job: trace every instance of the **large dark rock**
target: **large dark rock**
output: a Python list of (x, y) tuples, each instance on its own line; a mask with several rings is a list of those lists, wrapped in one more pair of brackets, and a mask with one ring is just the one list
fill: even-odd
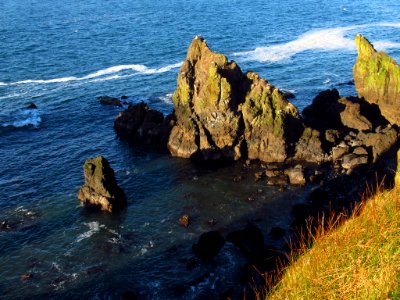
[(218, 254), (218, 253), (224, 245), (225, 244), (225, 240), (224, 239), (218, 231), (212, 231), (204, 233), (200, 236), (200, 237), (197, 244), (193, 244), (192, 249), (195, 255), (202, 259), (211, 259)]
[(240, 248), (240, 249), (249, 259), (253, 260), (257, 260), (261, 259), (264, 255), (265, 248), (264, 245), (264, 236), (260, 228), (255, 225), (250, 223), (247, 227), (242, 230), (235, 231), (228, 234), (227, 241), (231, 242), (236, 246)]
[(85, 182), (78, 192), (78, 199), (83, 202), (85, 206), (99, 208), (104, 211), (113, 212), (117, 211), (126, 206), (126, 198), (124, 192), (117, 184), (114, 172), (109, 163), (104, 157), (100, 156), (86, 160), (84, 166), (84, 172)]
[(168, 147), (172, 155), (181, 157), (217, 160), (221, 158), (235, 160), (247, 154), (248, 158), (271, 162), (276, 161), (284, 161), (288, 156), (289, 140), (298, 127), (293, 125), (300, 121), (296, 108), (286, 100), (282, 92), (254, 73), (243, 74), (235, 62), (229, 62), (224, 55), (212, 52), (202, 37), (196, 37), (192, 42), (178, 76), (177, 88), (172, 97), (177, 121), (171, 132), (168, 143)]
[(134, 105), (131, 105), (124, 111), (119, 114), (114, 123), (114, 127), (119, 137), (126, 139), (135, 144), (151, 145), (161, 149), (166, 148), (166, 144), (172, 127), (174, 123), (174, 119), (172, 115), (170, 115), (165, 118), (161, 112), (152, 109), (145, 103), (142, 102)]
[(364, 97), (368, 102), (377, 104), (385, 118), (392, 123), (400, 124), (400, 114), (398, 113), (400, 108), (400, 67), (393, 59), (383, 52), (377, 52), (369, 41), (363, 36), (359, 34), (355, 39), (358, 52), (358, 56), (355, 64), (353, 70), (355, 85), (359, 97)]

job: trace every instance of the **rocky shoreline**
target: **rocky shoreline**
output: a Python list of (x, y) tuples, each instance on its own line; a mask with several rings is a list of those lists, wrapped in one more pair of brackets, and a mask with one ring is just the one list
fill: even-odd
[[(254, 173), (254, 180), (265, 180), (266, 184), (280, 186), (283, 190), (287, 184), (300, 185), (312, 184), (312, 189), (305, 202), (292, 206), (292, 233), (296, 233), (322, 214), (329, 215), (351, 210), (354, 203), (360, 200), (367, 187), (382, 182), (389, 187), (393, 184), (394, 172), (397, 165), (396, 154), (399, 144), (399, 119), (397, 115), (400, 93), (400, 69), (392, 59), (382, 52), (376, 52), (370, 41), (358, 34), (356, 40), (358, 57), (353, 70), (355, 86), (359, 97), (342, 97), (336, 89), (324, 91), (317, 95), (301, 114), (284, 93), (254, 72), (243, 73), (238, 65), (223, 55), (211, 51), (203, 38), (195, 36), (189, 48), (187, 56), (179, 72), (176, 90), (172, 97), (174, 104), (174, 111), (167, 116), (143, 103), (131, 105), (116, 118), (114, 125), (117, 135), (133, 145), (143, 145), (169, 153), (174, 157), (188, 158), (198, 163), (215, 165), (240, 161), (246, 171)], [(278, 242), (273, 246), (264, 244), (264, 235), (256, 225), (250, 224), (244, 229), (230, 233), (225, 237), (216, 231), (205, 232), (193, 246), (193, 253), (201, 260), (210, 260), (219, 252), (226, 240), (237, 246), (249, 261), (242, 269), (241, 280), (245, 285), (252, 281), (262, 284), (260, 274), (277, 272), (277, 261), (285, 265), (285, 256), (291, 249), (284, 239), (287, 234), (281, 227), (273, 228), (269, 235)], [(100, 98), (104, 105), (120, 105), (115, 98)], [(196, 263), (190, 260), (187, 269), (196, 268)], [(242, 176), (233, 176), (233, 182), (241, 181)], [(189, 216), (182, 216), (188, 219), (182, 226), (189, 226)], [(232, 296), (235, 291), (228, 291), (225, 296)]]

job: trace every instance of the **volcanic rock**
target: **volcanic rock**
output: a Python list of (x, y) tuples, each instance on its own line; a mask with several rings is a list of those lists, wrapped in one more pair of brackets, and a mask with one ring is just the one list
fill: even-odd
[(393, 59), (383, 52), (377, 52), (369, 41), (363, 36), (359, 34), (355, 39), (358, 52), (358, 56), (355, 64), (353, 70), (355, 85), (359, 97), (363, 97), (367, 101), (371, 103), (376, 103), (379, 107), (383, 116), (391, 123), (400, 124), (400, 117), (399, 113), (400, 105), (400, 67)]
[(126, 198), (124, 192), (117, 184), (114, 172), (109, 163), (103, 156), (99, 156), (97, 157), (86, 160), (84, 166), (84, 172), (85, 182), (77, 194), (79, 200), (83, 202), (86, 206), (91, 207), (99, 208), (104, 211), (113, 212), (117, 211), (126, 206)]

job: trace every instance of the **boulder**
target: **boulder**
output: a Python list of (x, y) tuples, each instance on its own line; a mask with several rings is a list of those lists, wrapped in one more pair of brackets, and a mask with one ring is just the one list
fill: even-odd
[(343, 97), (337, 101), (344, 106), (344, 110), (340, 112), (340, 119), (342, 124), (348, 128), (357, 130), (361, 131), (365, 131), (372, 130), (373, 127), (371, 122), (367, 118), (361, 114), (361, 107), (360, 103), (354, 102), (347, 98)]
[(245, 229), (241, 230), (235, 231), (228, 234), (227, 241), (232, 242), (235, 246), (239, 247), (242, 252), (251, 259), (257, 260), (263, 257), (264, 251), (264, 236), (260, 228), (253, 224), (249, 223)]
[(328, 160), (328, 158), (323, 149), (320, 132), (318, 130), (310, 128), (311, 127), (306, 127), (304, 130), (302, 135), (295, 147), (295, 154), (294, 156), (295, 160), (301, 161), (314, 162), (321, 163)]
[(353, 153), (352, 153), (345, 155), (342, 159), (342, 167), (347, 170), (350, 170), (360, 166), (368, 163), (368, 156), (366, 155), (357, 155)]
[(313, 99), (312, 103), (303, 110), (304, 121), (306, 126), (311, 127), (320, 131), (324, 131), (328, 129), (342, 129), (342, 124), (340, 118), (340, 112), (344, 110), (343, 106), (338, 104), (340, 97), (339, 93), (336, 88), (331, 90), (326, 90), (321, 92)]
[(126, 206), (126, 198), (124, 192), (117, 184), (114, 172), (109, 163), (104, 157), (100, 156), (86, 160), (84, 166), (84, 172), (85, 182), (78, 192), (77, 197), (85, 206), (99, 208), (104, 211), (113, 212), (120, 210)]
[(400, 124), (400, 116), (398, 112), (400, 108), (400, 67), (393, 59), (383, 52), (377, 52), (369, 41), (363, 35), (356, 35), (355, 42), (357, 47), (358, 55), (356, 62), (353, 68), (353, 73), (356, 89), (359, 96), (364, 98), (368, 102), (377, 104), (379, 107), (383, 116), (391, 123)]
[(115, 106), (122, 107), (122, 104), (120, 100), (116, 98), (108, 96), (102, 96), (98, 97), (100, 104), (104, 105)]
[(298, 165), (293, 168), (288, 168), (290, 169), (285, 170), (285, 174), (287, 174), (288, 175), (290, 184), (295, 185), (305, 185), (306, 183), (306, 177), (305, 179), (304, 168), (300, 165)]
[(286, 100), (283, 93), (253, 72), (243, 74), (238, 65), (233, 61), (228, 62), (226, 56), (211, 51), (202, 37), (195, 37), (188, 50), (187, 56), (179, 72), (177, 83), (177, 88), (172, 97), (174, 104), (176, 123), (172, 129), (168, 142), (168, 149), (173, 156), (206, 160), (215, 160), (220, 159), (237, 160), (245, 154), (251, 159), (258, 159), (269, 162), (285, 160), (288, 156), (287, 151), (290, 137), (298, 126), (291, 126), (292, 123), (300, 122), (296, 108)]
[(350, 149), (350, 147), (344, 143), (343, 144), (339, 144), (338, 146), (332, 148), (332, 157), (333, 161), (335, 161), (339, 159), (345, 155), (349, 153)]
[(225, 244), (225, 240), (218, 231), (212, 231), (204, 233), (200, 236), (200, 237), (197, 244), (193, 244), (192, 249), (193, 253), (201, 259), (207, 260), (211, 259), (218, 254), (218, 253), (224, 245)]
[(356, 139), (363, 145), (366, 147), (372, 147), (373, 162), (377, 162), (380, 157), (394, 148), (397, 143), (399, 138), (398, 129), (389, 125), (378, 132), (371, 132), (367, 133), (361, 132), (358, 134)]
[(114, 127), (118, 136), (129, 141), (134, 144), (138, 144), (151, 145), (161, 149), (166, 149), (166, 146), (170, 131), (174, 123), (174, 119), (172, 115), (170, 115), (165, 118), (161, 112), (152, 109), (145, 103), (142, 102), (134, 105), (131, 105), (124, 111), (120, 113), (114, 122)]

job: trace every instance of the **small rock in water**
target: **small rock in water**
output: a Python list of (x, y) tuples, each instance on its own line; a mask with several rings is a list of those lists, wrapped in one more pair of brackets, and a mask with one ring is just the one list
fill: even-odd
[(214, 226), (217, 222), (217, 220), (213, 218), (211, 220), (210, 218), (207, 222), (210, 226)]
[(272, 228), (269, 234), (270, 238), (274, 240), (278, 240), (282, 238), (285, 234), (285, 230), (283, 228), (279, 227), (275, 227), (273, 228)]
[(11, 227), (7, 220), (3, 221), (0, 223), (0, 229), (7, 230), (5, 229), (10, 229)]
[(31, 273), (25, 273), (27, 274), (23, 274), (20, 279), (21, 279), (22, 282), (25, 282), (33, 278), (33, 274)]
[(190, 219), (188, 215), (182, 215), (179, 219), (179, 224), (182, 226), (187, 228), (188, 227), (190, 223)]
[(126, 291), (125, 293), (121, 295), (120, 299), (123, 300), (135, 300), (139, 299), (138, 295), (135, 293), (131, 291)]
[(239, 182), (243, 180), (244, 180), (244, 176), (240, 175), (234, 175), (233, 180), (233, 182)]
[(122, 107), (121, 101), (118, 99), (114, 97), (106, 96), (102, 96), (98, 97), (100, 104), (104, 105), (115, 106)]
[(254, 173), (255, 179), (256, 182), (264, 178), (265, 176), (265, 172), (261, 171), (260, 172), (256, 172)]
[(27, 107), (27, 109), (38, 109), (37, 105), (35, 103), (31, 102)]
[(128, 96), (124, 95), (123, 96), (122, 94), (121, 99), (124, 100), (128, 99)]

